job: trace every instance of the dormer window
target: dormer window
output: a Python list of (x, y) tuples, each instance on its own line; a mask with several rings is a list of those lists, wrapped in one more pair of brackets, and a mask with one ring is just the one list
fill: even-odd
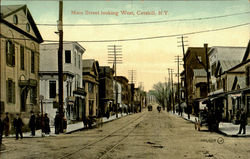
[(16, 26), (18, 23), (18, 18), (16, 14), (13, 16), (13, 22)]

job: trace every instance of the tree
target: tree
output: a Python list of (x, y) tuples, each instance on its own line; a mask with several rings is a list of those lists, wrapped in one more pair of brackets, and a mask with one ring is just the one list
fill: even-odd
[(153, 91), (152, 89), (149, 93), (154, 96), (155, 96), (157, 103), (163, 107), (164, 109), (166, 106), (166, 102), (168, 93), (168, 89), (165, 87), (167, 86), (166, 83), (158, 82), (158, 83), (153, 85)]

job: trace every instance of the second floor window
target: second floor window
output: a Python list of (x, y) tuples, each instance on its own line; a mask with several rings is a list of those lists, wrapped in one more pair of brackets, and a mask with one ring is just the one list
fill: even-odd
[(31, 53), (31, 73), (35, 73), (35, 54), (32, 50)]
[(20, 66), (21, 70), (24, 70), (24, 47), (22, 46), (20, 46)]
[(71, 51), (69, 50), (65, 50), (65, 63), (71, 63)]
[(15, 46), (13, 42), (9, 40), (7, 40), (6, 43), (6, 61), (7, 65), (11, 66), (15, 66)]
[(49, 98), (55, 98), (56, 96), (56, 81), (49, 81)]
[(94, 85), (92, 83), (88, 83), (88, 91), (89, 93), (93, 93), (93, 89)]

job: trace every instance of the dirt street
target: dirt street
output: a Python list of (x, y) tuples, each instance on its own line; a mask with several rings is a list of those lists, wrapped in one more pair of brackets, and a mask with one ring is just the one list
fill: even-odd
[(22, 158), (29, 159), (44, 158), (42, 159), (55, 158), (80, 159), (78, 158), (91, 159), (109, 158), (116, 159), (122, 158), (125, 159), (129, 158), (154, 159), (207, 159), (250, 159), (250, 138), (233, 138), (225, 137), (216, 133), (209, 133), (206, 128), (203, 126), (200, 132), (195, 130), (193, 124), (181, 118), (175, 116), (164, 111), (160, 113), (154, 107), (152, 112), (145, 110), (141, 113), (130, 115), (114, 121), (105, 124), (101, 127), (77, 132), (70, 134), (60, 135), (55, 137), (37, 138), (26, 138), (17, 141), (13, 138), (4, 139), (3, 142), (6, 146), (6, 150), (0, 153), (0, 159), (18, 159)]

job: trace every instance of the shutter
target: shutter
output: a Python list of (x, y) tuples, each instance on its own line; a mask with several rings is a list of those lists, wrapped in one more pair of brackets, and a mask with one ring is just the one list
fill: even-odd
[(8, 79), (6, 82), (6, 97), (8, 104), (9, 102), (9, 93), (8, 95), (9, 91), (8, 84)]
[(12, 94), (12, 98), (13, 96), (12, 103), (16, 104), (15, 103), (16, 94), (15, 91), (16, 93), (15, 88), (15, 82), (12, 82), (12, 89), (13, 87)]
[[(6, 62), (8, 65), (8, 39), (6, 42)], [(7, 86), (7, 85), (6, 84), (6, 86)]]
[(246, 69), (246, 76), (245, 74), (246, 78), (246, 86), (249, 86), (249, 66), (247, 66)]
[(11, 51), (12, 61), (12, 65), (15, 66), (15, 44), (13, 43), (11, 48), (13, 49), (11, 50), (12, 52)]

